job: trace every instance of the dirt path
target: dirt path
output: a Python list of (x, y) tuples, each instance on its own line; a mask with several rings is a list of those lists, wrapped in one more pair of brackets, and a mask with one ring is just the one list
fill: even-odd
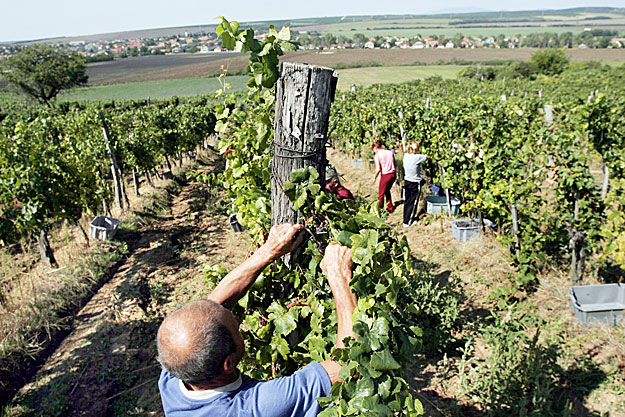
[[(132, 214), (141, 225), (136, 231), (120, 230), (117, 238), (126, 241), (131, 253), (110, 280), (97, 292), (78, 314), (72, 330), (29, 384), (22, 388), (16, 398), (19, 405), (12, 410), (11, 415), (84, 416), (123, 415), (162, 415), (157, 385), (160, 368), (155, 359), (154, 336), (163, 316), (189, 298), (206, 295), (208, 289), (203, 286), (203, 265), (217, 263), (229, 269), (248, 251), (249, 241), (240, 235), (235, 236), (230, 228), (225, 215), (220, 209), (220, 199), (203, 184), (185, 181), (179, 175), (148, 201), (154, 206), (165, 206), (160, 210), (139, 211)], [(211, 170), (207, 165), (200, 169)]]

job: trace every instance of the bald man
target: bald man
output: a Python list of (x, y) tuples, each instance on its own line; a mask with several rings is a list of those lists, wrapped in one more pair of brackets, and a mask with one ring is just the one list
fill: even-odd
[[(217, 417), (236, 416), (278, 417), (297, 416), (314, 417), (321, 411), (317, 398), (329, 396), (332, 384), (338, 380), (340, 365), (330, 360), (319, 363), (312, 363), (290, 376), (262, 382), (248, 377), (236, 369), (245, 351), (245, 345), (236, 319), (228, 309), (244, 296), (261, 272), (275, 260), (292, 251), (302, 242), (301, 225), (282, 224), (271, 228), (267, 242), (242, 264), (224, 277), (207, 299), (187, 304), (169, 315), (160, 326), (157, 337), (158, 359), (163, 369), (158, 383), (165, 414), (169, 417), (213, 416)], [(344, 347), (343, 340), (352, 335), (352, 317), (357, 301), (349, 286), (352, 276), (352, 264), (350, 248), (331, 243), (327, 248), (320, 266), (327, 277), (334, 298), (337, 311), (337, 347)]]

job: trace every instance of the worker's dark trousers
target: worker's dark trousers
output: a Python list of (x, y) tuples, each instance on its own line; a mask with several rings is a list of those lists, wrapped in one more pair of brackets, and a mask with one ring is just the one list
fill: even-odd
[(421, 187), (419, 182), (405, 181), (404, 190), (405, 188), (405, 196), (403, 218), (403, 223), (409, 225), (411, 222), (415, 214), (416, 204), (419, 199)]

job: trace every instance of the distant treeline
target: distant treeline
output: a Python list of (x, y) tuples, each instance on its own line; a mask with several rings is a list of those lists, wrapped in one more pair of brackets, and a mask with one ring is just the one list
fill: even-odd
[[(618, 31), (605, 29), (594, 29), (579, 33), (565, 32), (560, 34), (553, 32), (532, 33), (524, 35), (507, 36), (503, 34), (492, 36), (493, 40), (490, 44), (481, 42), (492, 37), (488, 36), (466, 36), (459, 32), (453, 36), (435, 35), (429, 35), (430, 39), (437, 40), (439, 44), (444, 45), (448, 42), (453, 42), (454, 47), (462, 47), (464, 41), (465, 47), (502, 47), (555, 48), (570, 48), (583, 47), (592, 48), (623, 47), (623, 43), (617, 44), (611, 41), (619, 35)], [(329, 48), (335, 45), (343, 45), (348, 44), (356, 48), (363, 47), (372, 39), (375, 47), (380, 47), (392, 37), (386, 36), (377, 36), (370, 38), (361, 33), (356, 33), (352, 36), (342, 34), (337, 36), (331, 33), (322, 33), (313, 31), (306, 33), (299, 33), (296, 39), (302, 47)], [(423, 32), (412, 39), (411, 43), (428, 36), (425, 28)], [(466, 44), (468, 38), (468, 46)]]

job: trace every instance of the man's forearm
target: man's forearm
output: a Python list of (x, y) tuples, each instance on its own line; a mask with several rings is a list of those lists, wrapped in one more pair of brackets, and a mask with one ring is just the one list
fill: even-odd
[(209, 296), (208, 298), (228, 308), (230, 308), (235, 305), (237, 301), (243, 297), (264, 269), (275, 259), (266, 246), (262, 246), (249, 258), (240, 265), (225, 276)]
[(336, 347), (343, 348), (344, 344), (343, 339), (354, 336), (353, 331), (353, 313), (357, 305), (357, 298), (351, 291), (349, 284), (351, 280), (351, 272), (349, 277), (337, 278), (332, 277), (328, 280), (334, 284), (331, 287), (337, 311), (337, 336)]
[(298, 234), (302, 229), (303, 225), (281, 224), (272, 227), (265, 243), (249, 258), (228, 274), (222, 280), (209, 296), (209, 299), (229, 308), (235, 305), (237, 301), (243, 297), (263, 270), (271, 263), (283, 255), (292, 251), (301, 243), (303, 236)]

